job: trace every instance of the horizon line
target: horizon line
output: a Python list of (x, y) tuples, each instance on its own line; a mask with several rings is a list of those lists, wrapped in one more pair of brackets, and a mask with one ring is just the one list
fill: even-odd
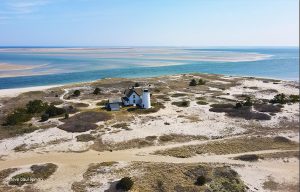
[(101, 46), (85, 45), (4, 45), (0, 45), (0, 48), (142, 48), (153, 47), (176, 48), (273, 48), (299, 48), (299, 45), (234, 45), (230, 46), (222, 45), (214, 46), (210, 45), (206, 46), (184, 46), (186, 45), (181, 46), (163, 45), (105, 45)]

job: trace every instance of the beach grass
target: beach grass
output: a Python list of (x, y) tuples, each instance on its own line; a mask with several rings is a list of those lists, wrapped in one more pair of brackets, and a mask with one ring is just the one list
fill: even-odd
[(153, 154), (171, 156), (181, 158), (186, 158), (194, 156), (198, 154), (207, 154), (207, 153), (219, 155), (229, 154), (242, 153), (246, 152), (266, 150), (277, 149), (281, 149), (285, 150), (296, 149), (299, 147), (297, 143), (292, 141), (286, 142), (278, 141), (274, 138), (268, 137), (242, 137), (238, 138), (230, 139), (226, 139), (219, 141), (212, 141), (204, 144), (185, 146), (168, 149), (160, 151), (157, 151)]

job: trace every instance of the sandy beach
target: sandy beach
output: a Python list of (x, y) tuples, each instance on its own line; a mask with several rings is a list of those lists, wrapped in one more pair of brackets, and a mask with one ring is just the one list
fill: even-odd
[(38, 86), (32, 87), (20, 88), (4, 89), (0, 89), (0, 98), (3, 97), (15, 97), (22, 93), (33, 91), (41, 91), (55, 87), (59, 87), (63, 85), (50, 85), (48, 86)]

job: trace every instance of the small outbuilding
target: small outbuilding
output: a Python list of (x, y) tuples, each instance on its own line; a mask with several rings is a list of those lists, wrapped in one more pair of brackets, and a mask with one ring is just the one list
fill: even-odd
[(113, 99), (109, 99), (107, 105), (106, 103), (106, 108), (111, 111), (116, 111), (120, 110), (120, 108), (122, 104), (122, 102), (120, 98), (111, 98)]
[(119, 111), (120, 109), (120, 105), (117, 103), (111, 103), (107, 104), (107, 109), (111, 111)]

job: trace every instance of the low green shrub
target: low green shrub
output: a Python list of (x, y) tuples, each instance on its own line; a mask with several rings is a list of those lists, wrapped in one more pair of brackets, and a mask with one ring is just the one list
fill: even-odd
[(275, 143), (276, 142), (288, 143), (292, 141), (291, 140), (285, 137), (281, 136), (276, 136), (274, 139)]
[(41, 122), (47, 121), (49, 118), (49, 114), (44, 113), (44, 114), (41, 115)]
[(86, 142), (95, 140), (95, 137), (93, 135), (89, 134), (84, 134), (76, 136), (77, 141), (82, 142)]
[(26, 144), (22, 144), (17, 146), (13, 149), (15, 152), (23, 152), (27, 150), (26, 146), (27, 148), (27, 145)]
[(249, 106), (241, 106), (239, 103), (238, 106), (235, 106), (231, 104), (213, 104), (209, 106), (213, 107), (209, 109), (209, 111), (214, 112), (220, 113), (225, 112), (226, 114), (227, 115), (231, 117), (242, 118), (248, 120), (252, 119), (259, 120), (270, 120), (271, 118), (271, 116), (267, 114), (259, 112), (254, 111), (253, 112)]
[(49, 115), (49, 117), (53, 117), (61, 115), (65, 113), (67, 111), (63, 108), (59, 108), (53, 105), (51, 105), (46, 109), (45, 113)]
[(205, 176), (201, 175), (203, 176), (199, 176), (196, 181), (195, 184), (196, 185), (202, 186), (206, 183), (206, 179)]
[(197, 101), (197, 104), (200, 105), (207, 105), (208, 103), (204, 101), (199, 100), (201, 101)]
[(270, 100), (270, 103), (275, 104), (275, 103), (284, 104), (287, 102), (287, 99), (285, 94), (282, 93), (280, 94), (275, 95), (273, 99)]
[(18, 174), (12, 177), (9, 182), (9, 185), (14, 185), (21, 186), (25, 184), (35, 183), (33, 182), (35, 182), (35, 178), (33, 173), (31, 172), (27, 172), (19, 174)]
[(95, 87), (95, 90), (93, 92), (94, 95), (96, 95), (100, 94), (101, 90), (101, 89), (97, 87), (96, 89)]
[(235, 108), (237, 108), (238, 109), (243, 107), (243, 104), (241, 102), (237, 102), (235, 106)]
[(185, 93), (175, 93), (170, 96), (172, 97), (183, 97), (188, 95)]
[(77, 97), (80, 96), (81, 93), (80, 90), (76, 90), (73, 92), (73, 96)]
[(172, 104), (177, 106), (178, 107), (189, 107), (190, 103), (190, 101), (181, 101), (177, 102), (172, 102)]
[(195, 79), (192, 79), (189, 84), (189, 86), (196, 86), (197, 84), (197, 83)]
[(46, 110), (48, 106), (48, 103), (44, 102), (41, 100), (32, 100), (34, 101), (29, 101), (26, 105), (27, 113), (33, 114), (36, 113), (40, 113)]
[(32, 117), (32, 115), (27, 113), (27, 110), (22, 108), (18, 108), (20, 109), (16, 109), (13, 113), (8, 115), (6, 118), (5, 125), (15, 125), (23, 123), (30, 120)]
[(107, 162), (102, 162), (98, 164), (101, 166), (109, 167), (114, 165), (119, 163), (115, 161), (109, 161)]
[(88, 111), (86, 112), (82, 112), (72, 116), (67, 119), (65, 119), (61, 120), (65, 122), (65, 123), (57, 127), (61, 129), (70, 132), (84, 132), (90, 130), (95, 129), (99, 126), (94, 123), (96, 123), (102, 121), (106, 121), (112, 118), (112, 117), (109, 113), (105, 112), (100, 112)]
[(39, 180), (44, 180), (49, 178), (57, 169), (57, 165), (50, 163), (45, 163), (47, 164), (37, 165), (32, 165), (30, 168), (32, 172), (27, 172), (18, 174), (12, 177), (9, 182), (9, 185), (14, 185), (21, 186), (25, 184), (30, 184), (35, 183)]
[(157, 139), (157, 136), (148, 136), (144, 138), (146, 139), (145, 140), (149, 141), (153, 141)]
[(289, 98), (290, 102), (295, 103), (300, 101), (300, 96), (298, 95), (290, 95)]
[(140, 87), (140, 85), (137, 81), (134, 85), (134, 87)]
[(284, 107), (280, 104), (275, 105), (271, 104), (264, 103), (262, 104), (256, 104), (254, 105), (254, 109), (260, 112), (276, 113), (281, 112), (281, 108)]
[(159, 137), (159, 141), (166, 142), (171, 141), (175, 138), (171, 135), (163, 135)]
[(244, 106), (252, 106), (253, 104), (253, 103), (250, 97), (246, 97), (244, 102), (243, 105)]
[(252, 162), (253, 161), (257, 161), (259, 158), (259, 156), (255, 154), (248, 154), (244, 155), (241, 155), (234, 158), (234, 159), (244, 161), (248, 161)]
[(117, 128), (127, 129), (129, 125), (126, 123), (118, 123), (113, 125), (110, 127)]
[(45, 163), (47, 164), (37, 165), (33, 165), (30, 167), (33, 172), (35, 178), (43, 179), (44, 180), (50, 177), (57, 169), (57, 165), (56, 165), (52, 163)]
[(100, 106), (105, 106), (108, 102), (108, 100), (103, 100), (99, 102), (95, 105)]
[(131, 189), (134, 183), (132, 179), (129, 177), (125, 177), (121, 179), (116, 185), (116, 189), (119, 190), (123, 190), (127, 191)]
[(198, 84), (199, 85), (205, 85), (206, 83), (207, 82), (203, 79), (199, 79)]

